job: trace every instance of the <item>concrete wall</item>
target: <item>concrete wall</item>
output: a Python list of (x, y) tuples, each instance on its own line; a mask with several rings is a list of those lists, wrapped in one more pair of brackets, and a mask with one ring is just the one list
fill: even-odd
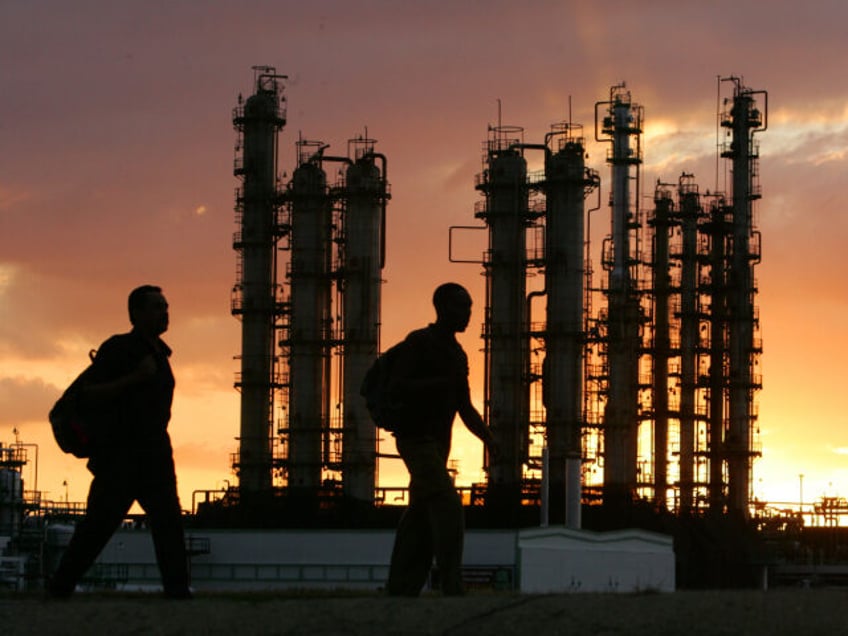
[[(190, 547), (208, 546), (208, 552), (191, 556), (192, 584), (196, 590), (213, 589), (249, 590), (297, 588), (375, 590), (382, 587), (386, 581), (394, 537), (394, 529), (361, 531), (327, 530), (215, 530), (187, 531), (186, 537)], [(159, 585), (159, 574), (148, 530), (124, 529), (115, 534), (98, 559), (88, 578), (92, 584), (123, 589), (156, 589)], [(499, 585), (507, 584), (511, 588), (515, 579), (515, 531), (469, 531), (466, 537), (464, 560), (470, 585), (484, 586), (497, 576)]]
[[(675, 562), (671, 537), (645, 531), (629, 530), (601, 533), (556, 527), (519, 530), (471, 530), (466, 533), (463, 573), (468, 588), (519, 590), (524, 593), (673, 591), (675, 587)], [(192, 586), (198, 590), (348, 589), (352, 590), (377, 590), (385, 585), (394, 537), (394, 530), (211, 530), (187, 531), (187, 541), (191, 550)], [(131, 590), (160, 588), (160, 581), (149, 531), (142, 529), (121, 529), (112, 538), (87, 577), (86, 585)]]

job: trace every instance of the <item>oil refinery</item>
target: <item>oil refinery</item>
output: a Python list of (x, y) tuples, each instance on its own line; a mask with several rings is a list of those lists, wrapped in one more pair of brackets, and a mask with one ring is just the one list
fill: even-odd
[[(729, 192), (709, 191), (689, 172), (652, 184), (652, 205), (644, 205), (642, 172), (645, 111), (622, 82), (594, 105), (594, 123), (555, 122), (543, 139), (527, 141), (522, 127), (492, 124), (483, 143), (482, 169), (471, 186), (480, 196), (465, 226), (445, 228), (446, 236), (481, 229), (488, 247), (473, 262), (450, 253), (451, 261), (474, 264), (485, 278), (483, 414), (502, 452), (483, 459), (487, 480), (462, 490), (468, 528), (466, 559), (469, 579), (500, 589), (531, 591), (562, 589), (533, 577), (557, 541), (570, 562), (584, 561), (583, 579), (608, 554), (632, 556), (643, 588), (750, 585), (810, 576), (783, 547), (800, 538), (817, 547), (830, 545), (843, 504), (822, 501), (815, 515), (771, 510), (753, 497), (753, 468), (760, 451), (757, 395), (762, 386), (760, 321), (756, 272), (762, 248), (756, 210), (759, 200), (759, 135), (768, 130), (768, 93), (732, 77), (719, 79), (719, 158), (731, 180)], [(255, 67), (252, 94), (235, 105), (235, 274), (230, 310), (242, 328), (235, 387), (241, 397), (237, 447), (231, 458), (237, 485), (199, 493), (186, 520), (195, 586), (250, 587), (296, 586), (377, 587), (384, 577), (395, 525), (403, 508), (391, 501), (379, 476), (379, 460), (395, 451), (372, 422), (358, 391), (365, 373), (380, 351), (381, 300), (387, 225), (403, 213), (390, 210), (389, 160), (367, 132), (348, 141), (345, 154), (332, 155), (323, 141), (299, 138), (290, 179), (281, 178), (279, 138), (287, 123), (285, 77), (270, 67)], [(82, 509), (25, 495), (21, 477), (27, 445), (0, 446), (0, 536), (3, 542), (2, 580), (30, 587), (48, 572)], [(152, 557), (128, 558), (148, 535), (128, 527), (103, 555), (92, 581), (144, 586), (156, 580)], [(626, 573), (616, 572), (580, 589), (630, 589)], [(587, 167), (586, 132), (606, 149), (605, 166)], [(609, 233), (593, 244), (591, 226), (603, 212), (602, 190), (608, 199)], [(644, 574), (660, 562), (661, 577)]]
[[(756, 134), (767, 130), (767, 95), (729, 77), (732, 92), (720, 121), (730, 134), (721, 152), (733, 176), (733, 192), (701, 194), (693, 175), (683, 174), (675, 184), (656, 184), (653, 210), (640, 208), (643, 113), (624, 85), (612, 86), (608, 99), (595, 104), (594, 139), (608, 144), (610, 231), (600, 247), (601, 272), (592, 272), (593, 253), (586, 229), (587, 199), (600, 192), (600, 173), (586, 166), (582, 125), (556, 123), (540, 143), (526, 143), (521, 127), (491, 126), (475, 189), (483, 196), (473, 211), (488, 233), (488, 248), (478, 261), (486, 279), (484, 341), (485, 363), (484, 414), (503, 452), (487, 466), (488, 480), (473, 497), (495, 523), (539, 502), (543, 472), (554, 519), (579, 528), (581, 502), (617, 509), (648, 500), (657, 510), (750, 514), (752, 462), (758, 456), (756, 403), (760, 344), (754, 268), (759, 261), (760, 239), (752, 211), (759, 196)], [(373, 506), (377, 485), (377, 436), (357, 389), (378, 351), (388, 194), (387, 158), (375, 151), (376, 141), (362, 137), (350, 140), (346, 157), (328, 156), (323, 142), (298, 140), (298, 163), (289, 182), (278, 186), (277, 139), (286, 119), (282, 75), (258, 71), (255, 94), (236, 107), (233, 120), (238, 134), (236, 153), (237, 276), (231, 310), (242, 322), (240, 445), (232, 466), (239, 478), (237, 500), (279, 496), (324, 507), (331, 500)], [(545, 159), (541, 173), (529, 173), (527, 154), (539, 152)], [(529, 289), (529, 276), (545, 280), (541, 290)], [(329, 165), (339, 181), (328, 182)]]

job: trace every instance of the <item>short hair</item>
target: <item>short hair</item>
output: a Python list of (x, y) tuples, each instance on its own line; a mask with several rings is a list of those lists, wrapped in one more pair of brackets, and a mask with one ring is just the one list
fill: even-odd
[(128, 307), (129, 317), (131, 324), (135, 325), (135, 314), (144, 307), (147, 295), (154, 293), (161, 293), (161, 287), (152, 285), (142, 285), (132, 290), (129, 295), (128, 300)]
[(461, 295), (470, 299), (470, 294), (463, 286), (452, 282), (441, 284), (434, 292), (432, 302), (438, 314), (453, 300)]

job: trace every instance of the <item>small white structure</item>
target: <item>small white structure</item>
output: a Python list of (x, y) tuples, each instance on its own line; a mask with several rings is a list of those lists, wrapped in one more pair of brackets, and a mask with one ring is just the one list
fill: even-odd
[(600, 592), (631, 592), (652, 591), (671, 592), (675, 590), (675, 561), (672, 537), (642, 530), (629, 529), (599, 533), (585, 530), (575, 530), (562, 527), (523, 529), (518, 533), (519, 589), (525, 593)]

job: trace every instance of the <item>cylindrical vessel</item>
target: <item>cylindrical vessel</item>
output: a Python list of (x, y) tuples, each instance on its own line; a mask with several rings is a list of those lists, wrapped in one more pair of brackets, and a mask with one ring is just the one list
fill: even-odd
[(272, 483), (272, 417), (274, 400), (276, 345), (274, 336), (276, 311), (276, 255), (278, 194), (276, 186), (277, 134), (284, 122), (280, 109), (276, 82), (267, 76), (260, 76), (255, 94), (249, 97), (242, 108), (236, 109), (234, 122), (243, 139), (241, 168), (236, 171), (244, 179), (236, 209), (240, 217), (240, 229), (234, 246), (238, 251), (240, 269), (235, 290), (237, 298), (233, 308), (242, 320), (241, 369), (236, 385), (241, 393), (239, 452), (236, 464), (241, 495), (247, 496), (253, 493), (268, 491)]
[[(545, 335), (544, 402), (546, 413), (546, 430), (550, 459), (551, 519), (554, 523), (564, 521), (568, 527), (579, 528), (581, 493), (580, 473), (583, 396), (583, 365), (584, 249), (585, 235), (584, 194), (587, 184), (584, 163), (585, 152), (582, 140), (568, 138), (559, 150), (551, 155), (546, 162), (546, 216), (545, 287), (547, 291), (547, 306)], [(577, 471), (568, 472), (568, 463), (576, 463)]]
[(354, 501), (372, 503), (376, 484), (376, 430), (359, 392), (364, 375), (378, 354), (381, 299), (381, 280), (384, 206), (387, 196), (384, 161), (382, 175), (376, 160), (380, 157), (372, 152), (364, 152), (347, 168), (345, 182), (344, 243), (342, 265), (344, 350), (343, 371), (344, 416), (343, 423), (343, 485), (345, 496)]
[(291, 309), (287, 342), (290, 385), (288, 431), (288, 484), (290, 495), (314, 496), (321, 483), (322, 471), (322, 440), (328, 426), (328, 399), (330, 394), (328, 374), (331, 288), (331, 202), (327, 191), (326, 174), (317, 161), (306, 161), (294, 171), (288, 195), (291, 207), (291, 258), (289, 276), (290, 281)]
[(489, 153), (487, 179), (482, 186), (488, 196), (484, 216), (489, 229), (489, 249), (486, 263), (487, 295), (487, 320), (486, 403), (489, 425), (499, 445), (500, 453), (491, 459), (489, 468), (488, 501), (491, 507), (507, 514), (520, 505), (523, 466), (527, 453), (529, 417), (529, 394), (527, 378), (529, 371), (529, 353), (526, 293), (526, 223), (528, 214), (527, 165), (523, 155), (515, 149), (495, 146)]

